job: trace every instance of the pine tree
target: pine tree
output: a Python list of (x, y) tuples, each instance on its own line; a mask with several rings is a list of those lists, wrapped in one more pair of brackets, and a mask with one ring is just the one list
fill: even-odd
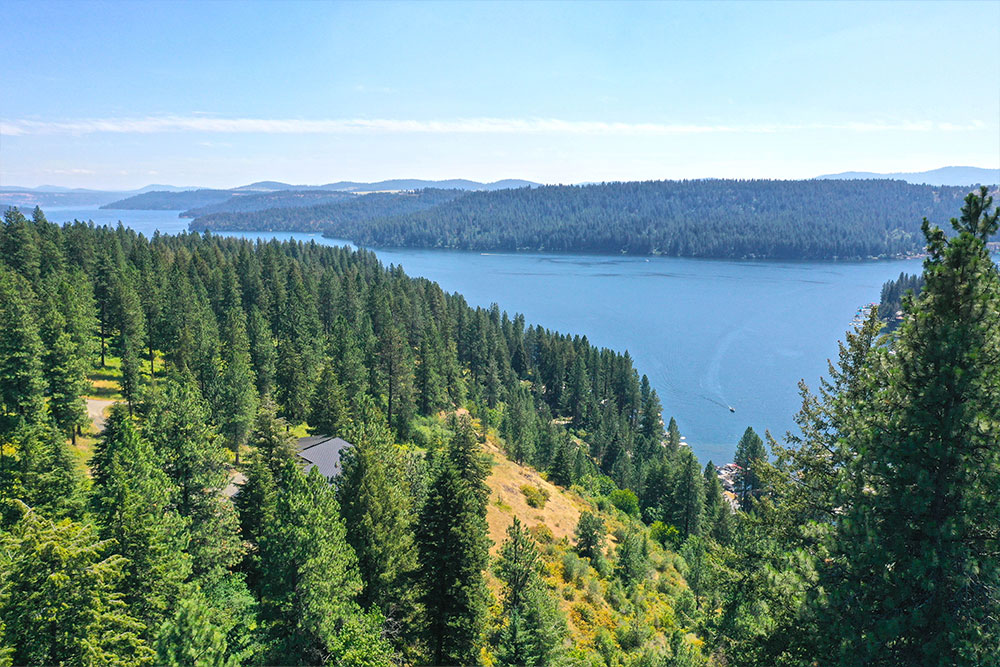
[(507, 540), (503, 543), (495, 570), (502, 584), (502, 615), (495, 641), (496, 665), (549, 665), (555, 659), (566, 631), (565, 621), (541, 579), (542, 562), (534, 542), (516, 516), (507, 531)]
[(984, 244), (997, 231), (999, 215), (985, 189), (967, 196), (960, 220), (951, 220), (957, 235), (949, 239), (942, 230), (923, 221), (929, 255), (924, 264), (925, 284), (918, 299), (904, 303), (904, 319), (884, 376), (872, 404), (855, 407), (869, 425), (854, 462), (854, 485), (844, 500), (844, 518), (837, 524), (835, 562), (830, 598), (831, 640), (840, 664), (984, 665), (1000, 662), (1000, 624), (996, 615), (1000, 589), (1000, 560), (996, 559), (1000, 519), (996, 509), (1000, 482), (1000, 390), (1000, 275)]
[(411, 351), (404, 336), (396, 326), (391, 326), (384, 332), (379, 349), (379, 361), (387, 403), (386, 415), (389, 423), (396, 433), (406, 436), (408, 424), (413, 415), (413, 377), (414, 366)]
[(4, 213), (4, 219), (2, 229), (2, 251), (5, 263), (16, 272), (30, 284), (38, 284), (41, 274), (41, 257), (37, 236), (33, 227), (18, 208), (8, 207)]
[(42, 358), (49, 399), (48, 404), (49, 413), (57, 427), (76, 442), (77, 429), (89, 423), (85, 402), (80, 395), (89, 387), (86, 377), (87, 359), (84, 352), (74, 341), (62, 311), (66, 306), (60, 306), (66, 293), (58, 291), (62, 279), (50, 279), (43, 284), (40, 301), (41, 311), (41, 322), (40, 333), (45, 352)]
[(485, 484), (490, 472), (490, 463), (479, 444), (474, 425), (468, 414), (462, 414), (454, 417), (451, 425), (454, 433), (448, 446), (448, 455), (463, 482), (474, 498), (478, 501), (483, 514), (489, 497), (489, 487)]
[(133, 287), (131, 276), (122, 271), (115, 275), (112, 285), (112, 324), (116, 334), (113, 340), (112, 349), (121, 359), (121, 391), (131, 411), (138, 398), (139, 387), (143, 365), (143, 356), (146, 334), (145, 318), (138, 296)]
[(446, 371), (442, 369), (444, 353), (444, 344), (435, 326), (431, 325), (430, 329), (426, 334), (421, 342), (419, 353), (419, 361), (416, 368), (415, 377), (415, 384), (419, 399), (419, 411), (425, 415), (431, 415), (447, 407), (449, 399)]
[(700, 534), (704, 513), (705, 497), (704, 480), (700, 467), (696, 458), (689, 448), (684, 448), (680, 453), (680, 457), (673, 486), (673, 514), (670, 518), (673, 525), (679, 530), (682, 537), (686, 539), (689, 535)]
[(12, 493), (21, 499), (41, 515), (51, 519), (69, 518), (75, 520), (81, 519), (86, 501), (84, 492), (85, 480), (63, 437), (48, 424), (24, 425), (11, 438), (19, 457), (16, 468), (18, 473), (18, 483)]
[(44, 398), (45, 383), (42, 373), (42, 359), (43, 349), (35, 316), (31, 307), (32, 291), (24, 279), (0, 265), (0, 407), (2, 411), (3, 423), (0, 433), (13, 431), (21, 422), (35, 423), (44, 417)]
[(551, 481), (556, 484), (565, 487), (572, 485), (574, 479), (573, 470), (573, 461), (569, 442), (567, 438), (560, 438), (553, 457), (549, 467), (549, 473)]
[(309, 399), (312, 393), (317, 363), (317, 347), (319, 343), (319, 324), (312, 296), (306, 286), (298, 264), (292, 264), (288, 276), (288, 293), (281, 307), (281, 315), (278, 321), (278, 351), (276, 367), (276, 378), (277, 398), (285, 416), (293, 423), (299, 423), (308, 417)]
[(668, 455), (672, 455), (676, 454), (680, 447), (681, 443), (681, 435), (676, 420), (672, 417), (671, 417), (668, 424), (667, 431), (667, 437), (666, 442)]
[(151, 446), (138, 432), (131, 417), (120, 403), (112, 407), (101, 441), (95, 449), (92, 462), (94, 481), (93, 510), (100, 520), (102, 539), (114, 540), (114, 551), (126, 559), (122, 588), (128, 608), (145, 623), (151, 633), (166, 619), (181, 594), (182, 585), (190, 573), (190, 562), (184, 550), (186, 538), (185, 522), (171, 507), (171, 482), (160, 468)]
[(0, 615), (4, 624), (4, 639), (9, 643), (13, 664), (79, 664), (140, 665), (152, 663), (153, 653), (141, 637), (146, 628), (133, 616), (116, 589), (121, 585), (126, 561), (122, 556), (111, 554), (110, 543), (99, 539), (93, 526), (67, 521), (51, 522), (21, 503), (16, 502), (14, 509), (19, 516), (11, 531), (0, 532)]
[[(278, 477), (278, 493), (274, 511), (262, 527), (260, 542), (260, 578), (259, 587), (263, 616), (273, 647), (269, 661), (278, 664), (319, 664), (331, 658), (332, 650), (349, 651), (353, 645), (343, 645), (341, 633), (362, 612), (353, 599), (362, 590), (354, 553), (346, 541), (345, 530), (333, 489), (314, 467), (306, 476), (291, 461), (285, 461)], [(355, 637), (356, 642), (377, 641), (377, 637)]]
[(705, 505), (703, 527), (703, 532), (722, 545), (728, 544), (732, 536), (732, 511), (723, 494), (723, 488), (713, 463), (709, 461), (704, 470), (705, 490)]
[(210, 610), (200, 595), (187, 595), (180, 601), (175, 615), (160, 628), (156, 641), (156, 664), (168, 667), (235, 667), (239, 664), (235, 656), (227, 655), (227, 644), (225, 634), (213, 624), (210, 615)]
[(537, 434), (534, 404), (529, 393), (519, 386), (510, 392), (510, 396), (501, 425), (501, 431), (506, 441), (506, 452), (512, 459), (520, 465), (527, 461), (533, 461), (538, 436)]
[(252, 363), (255, 374), (257, 390), (260, 396), (268, 395), (273, 391), (276, 368), (276, 351), (270, 327), (258, 307), (254, 304), (248, 312), (248, 336)]
[(434, 462), (433, 477), (417, 528), (419, 559), (418, 579), (420, 583), (424, 620), (424, 632), (430, 664), (475, 664), (478, 660), (478, 644), (485, 617), (487, 589), (482, 574), (488, 558), (488, 541), (485, 522), (485, 507), (451, 460), (440, 457)]
[(352, 400), (356, 397), (368, 391), (367, 373), (355, 331), (350, 326), (346, 318), (342, 314), (335, 319), (331, 342), (331, 355), (337, 375), (338, 380), (343, 384), (348, 399)]
[(314, 434), (331, 435), (340, 435), (350, 424), (349, 408), (345, 391), (338, 379), (332, 363), (327, 363), (324, 367), (310, 404), (309, 418), (310, 432)]
[(413, 534), (411, 509), (401, 472), (402, 462), (384, 418), (370, 398), (364, 397), (361, 402), (357, 416), (345, 435), (353, 446), (342, 455), (342, 472), (337, 485), (337, 493), (347, 530), (348, 539), (356, 554), (363, 588), (357, 600), (365, 609), (374, 607), (380, 611), (397, 633), (407, 629), (399, 626), (412, 622), (413, 605), (410, 578), (416, 567), (416, 551)]
[(615, 572), (625, 586), (632, 587), (644, 580), (648, 572), (648, 558), (649, 548), (645, 534), (640, 531), (633, 530), (626, 533), (615, 549), (617, 561), (615, 565)]
[(735, 456), (735, 462), (739, 469), (736, 481), (736, 493), (742, 509), (749, 510), (754, 498), (761, 491), (761, 483), (756, 469), (762, 461), (766, 461), (767, 456), (763, 441), (754, 431), (751, 427), (748, 427), (737, 445)]
[(674, 502), (673, 493), (675, 478), (675, 462), (665, 456), (654, 460), (646, 466), (644, 470), (642, 491), (639, 497), (640, 510), (643, 517), (647, 522), (660, 521), (672, 523)]
[(590, 512), (585, 511), (581, 514), (575, 529), (576, 545), (576, 551), (581, 556), (590, 559), (595, 565), (604, 559), (604, 548), (606, 529), (604, 522), (600, 517)]
[(42, 373), (42, 347), (34, 317), (29, 304), (23, 296), (31, 294), (30, 288), (20, 276), (6, 269), (0, 263), (0, 497), (9, 497), (13, 490), (13, 452), (9, 446), (12, 435), (27, 424), (36, 423), (44, 418), (44, 395), (45, 383)]
[(276, 476), (283, 467), (286, 461), (294, 462), (296, 453), (295, 437), (289, 433), (289, 424), (277, 415), (277, 406), (269, 397), (265, 397), (260, 403), (254, 423), (254, 427), (249, 440), (249, 445), (259, 453)]
[(193, 573), (206, 585), (210, 579), (225, 576), (231, 566), (241, 559), (241, 542), (238, 532), (238, 519), (231, 506), (220, 494), (230, 480), (221, 439), (208, 424), (208, 411), (193, 380), (169, 375), (162, 387), (143, 407), (145, 414), (142, 432), (157, 453), (162, 468), (171, 482), (172, 506), (187, 520), (189, 536), (188, 551), (192, 558)]
[(223, 369), (221, 373), (216, 412), (220, 430), (235, 455), (235, 460), (238, 466), (240, 449), (246, 444), (257, 409), (258, 397), (254, 374), (251, 365), (251, 357), (244, 313), (235, 294), (232, 296), (233, 303), (226, 312), (223, 342)]

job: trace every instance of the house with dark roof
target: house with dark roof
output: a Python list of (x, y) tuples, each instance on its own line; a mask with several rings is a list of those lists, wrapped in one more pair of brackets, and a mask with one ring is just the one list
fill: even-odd
[(331, 479), (340, 475), (341, 471), (341, 457), (343, 452), (353, 445), (339, 437), (321, 435), (301, 438), (297, 440), (298, 457), (303, 465), (303, 469), (307, 472), (314, 467), (326, 478)]

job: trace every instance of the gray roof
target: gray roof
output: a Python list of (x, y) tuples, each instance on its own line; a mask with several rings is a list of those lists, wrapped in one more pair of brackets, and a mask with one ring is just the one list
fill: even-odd
[(306, 471), (315, 466), (324, 477), (330, 478), (338, 476), (341, 471), (341, 454), (344, 449), (353, 446), (339, 437), (325, 436), (309, 436), (311, 437), (300, 438), (297, 443), (299, 457), (306, 463), (305, 467)]

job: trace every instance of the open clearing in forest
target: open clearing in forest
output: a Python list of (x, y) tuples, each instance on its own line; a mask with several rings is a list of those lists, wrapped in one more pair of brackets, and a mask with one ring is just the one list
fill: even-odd
[[(495, 460), (487, 483), (491, 492), (487, 513), (490, 539), (494, 542), (490, 552), (495, 554), (506, 537), (506, 531), (516, 515), (528, 529), (540, 524), (547, 525), (556, 539), (567, 537), (572, 541), (575, 528), (581, 512), (592, 508), (581, 498), (572, 492), (563, 490), (542, 478), (540, 474), (531, 468), (520, 466), (507, 458), (493, 437), (489, 437), (483, 450)], [(521, 489), (525, 484), (548, 491), (549, 498), (541, 509), (529, 506)]]

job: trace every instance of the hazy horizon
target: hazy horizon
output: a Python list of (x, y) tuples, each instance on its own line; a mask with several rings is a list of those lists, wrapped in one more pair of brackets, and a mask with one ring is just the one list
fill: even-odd
[[(79, 187), (128, 191), (154, 183), (225, 187), (266, 179), (298, 184), (393, 178), (496, 180), (514, 178), (550, 183), (709, 178), (807, 178), (846, 171), (917, 172), (949, 165), (1000, 165), (1000, 100), (982, 84), (1000, 79), (1000, 53), (995, 47), (1000, 3), (591, 3), (357, 3), (13, 2), (5, 7), (5, 37), (0, 46), (6, 96), (0, 124), (0, 185)], [(970, 39), (969, 25), (990, 26)]]

